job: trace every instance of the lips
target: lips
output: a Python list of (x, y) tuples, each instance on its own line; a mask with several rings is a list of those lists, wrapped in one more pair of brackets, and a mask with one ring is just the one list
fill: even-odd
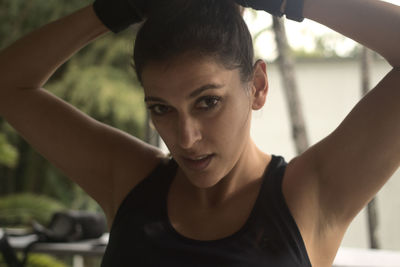
[(188, 158), (190, 160), (196, 161), (197, 160), (201, 160), (206, 158), (211, 155), (203, 155), (201, 156), (200, 156)]
[(187, 157), (183, 157), (184, 164), (191, 169), (200, 171), (205, 169), (208, 167), (215, 155), (216, 154), (205, 154), (203, 155), (193, 156)]

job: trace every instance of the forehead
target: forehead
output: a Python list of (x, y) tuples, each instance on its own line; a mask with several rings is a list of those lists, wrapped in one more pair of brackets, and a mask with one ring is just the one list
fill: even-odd
[(157, 96), (176, 91), (181, 93), (194, 90), (207, 84), (227, 84), (239, 82), (239, 72), (237, 69), (231, 70), (227, 69), (216, 60), (211, 57), (203, 57), (190, 54), (186, 54), (175, 58), (166, 62), (149, 62), (145, 67), (142, 74), (143, 87), (146, 95), (155, 95)]

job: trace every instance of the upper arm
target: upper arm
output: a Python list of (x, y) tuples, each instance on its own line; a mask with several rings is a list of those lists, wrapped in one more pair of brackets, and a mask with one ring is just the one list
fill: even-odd
[[(70, 178), (77, 183), (103, 207), (106, 213), (113, 211), (127, 192), (121, 192), (133, 186), (153, 168), (159, 154), (158, 150), (125, 133), (96, 121), (67, 103), (59, 99), (43, 89), (18, 89), (8, 96), (7, 102), (2, 108), (2, 115), (35, 149)], [(124, 177), (120, 170), (129, 171)], [(121, 187), (120, 182), (124, 181), (125, 185)], [(125, 178), (129, 175), (130, 179)]]
[(377, 192), (398, 168), (400, 164), (400, 106), (399, 102), (400, 96), (400, 70), (394, 69), (371, 91), (360, 101), (335, 131), (326, 138), (312, 148), (314, 154), (320, 203), (323, 214), (329, 219), (335, 218), (344, 223), (349, 223)]
[[(304, 233), (319, 234), (336, 229), (336, 234), (343, 234), (348, 225), (356, 215), (378, 191), (398, 168), (400, 164), (400, 107), (399, 103), (400, 95), (400, 70), (393, 70), (357, 104), (335, 131), (291, 162), (285, 175), (284, 186), (284, 192), (291, 210), (300, 228), (304, 228)], [(309, 240), (317, 238), (313, 236)]]
[(347, 227), (352, 220), (400, 166), (400, 70), (393, 70), (371, 91), (357, 104), (336, 130), (324, 139), (290, 162), (285, 173), (283, 184), (283, 193), (293, 216), (301, 232), (311, 259), (315, 262), (329, 262), (333, 260)]

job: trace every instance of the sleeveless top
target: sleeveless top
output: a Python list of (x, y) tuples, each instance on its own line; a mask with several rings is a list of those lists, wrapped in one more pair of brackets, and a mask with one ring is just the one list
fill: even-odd
[(311, 267), (305, 246), (299, 230), (285, 202), (282, 190), (282, 179), (287, 164), (282, 157), (273, 156), (263, 176), (263, 180), (257, 199), (249, 216), (244, 226), (231, 236), (216, 240), (204, 241), (190, 239), (180, 234), (172, 227), (167, 214), (167, 197), (170, 186), (178, 167), (175, 161), (171, 159), (160, 163), (150, 175), (133, 188), (119, 207), (110, 232), (110, 239), (100, 267), (151, 266), (201, 266), (258, 267), (262, 266), (281, 267)]

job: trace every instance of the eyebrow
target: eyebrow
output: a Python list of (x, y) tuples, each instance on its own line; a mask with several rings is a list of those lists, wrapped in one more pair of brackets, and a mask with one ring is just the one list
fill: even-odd
[[(223, 87), (225, 85), (221, 84), (211, 83), (212, 84), (208, 84), (204, 85), (190, 93), (188, 97), (189, 98), (193, 98), (199, 95), (203, 92), (207, 90), (215, 89), (219, 89)], [(167, 103), (165, 100), (159, 97), (146, 96), (144, 100), (145, 102), (149, 102), (153, 101), (154, 102), (158, 102)]]

